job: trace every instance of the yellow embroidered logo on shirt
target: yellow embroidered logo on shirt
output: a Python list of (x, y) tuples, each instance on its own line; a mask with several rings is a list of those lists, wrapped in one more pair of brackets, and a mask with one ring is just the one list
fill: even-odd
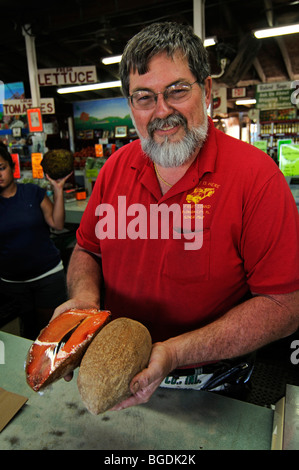
[(216, 189), (216, 188), (207, 187), (203, 188), (201, 187), (197, 187), (192, 193), (187, 195), (186, 200), (189, 203), (193, 202), (193, 203), (197, 204), (202, 200), (207, 197), (210, 197), (215, 193)]

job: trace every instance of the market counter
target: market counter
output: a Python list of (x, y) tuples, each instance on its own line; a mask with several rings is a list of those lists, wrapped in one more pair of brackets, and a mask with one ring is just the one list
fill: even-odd
[(65, 221), (66, 223), (70, 223), (79, 224), (81, 220), (84, 211), (87, 205), (89, 198), (87, 198), (83, 200), (74, 200), (67, 202), (65, 202)]
[(29, 399), (22, 408), (0, 433), (0, 450), (36, 450), (41, 449), (56, 450), (60, 449), (75, 450), (86, 449), (119, 450), (169, 450), (270, 449), (273, 423), (273, 410), (221, 396), (208, 392), (185, 390), (172, 390), (159, 388), (147, 404), (116, 412), (109, 412), (96, 416), (91, 415), (83, 405), (77, 388), (76, 377), (68, 383), (61, 379), (43, 393), (33, 392), (26, 383), (24, 369), (25, 358), (31, 342), (23, 338), (8, 334), (0, 331), (0, 340), (2, 355), (0, 359), (0, 387), (8, 391), (25, 396)]

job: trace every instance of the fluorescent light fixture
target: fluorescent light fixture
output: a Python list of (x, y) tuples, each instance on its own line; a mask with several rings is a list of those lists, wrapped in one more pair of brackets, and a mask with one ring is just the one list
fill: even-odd
[(254, 31), (254, 33), (255, 37), (259, 39), (284, 35), (290, 34), (299, 33), (299, 24), (296, 24), (292, 25), (279, 27), (269, 28), (261, 30)]
[(204, 40), (204, 47), (209, 47), (215, 45), (217, 42), (217, 38), (215, 37), (209, 37)]
[(238, 100), (234, 103), (237, 105), (243, 105), (254, 104), (256, 103), (256, 99), (241, 99), (243, 100)]
[[(118, 63), (121, 61), (122, 55), (116, 55), (118, 56), (113, 56), (107, 57), (102, 59), (102, 63), (105, 65), (108, 65)], [(209, 37), (204, 40), (204, 47), (209, 47), (215, 45), (217, 42), (217, 38), (215, 37)]]
[(114, 63), (119, 63), (121, 60), (122, 55), (116, 55), (118, 56), (114, 56), (103, 58), (102, 61), (105, 65), (116, 64)]
[(121, 87), (121, 81), (119, 80), (120, 81), (107, 82), (88, 84), (90, 85), (82, 85), (70, 87), (64, 87), (57, 89), (58, 94), (74, 93), (78, 92), (91, 91), (100, 89), (104, 89), (117, 87)]

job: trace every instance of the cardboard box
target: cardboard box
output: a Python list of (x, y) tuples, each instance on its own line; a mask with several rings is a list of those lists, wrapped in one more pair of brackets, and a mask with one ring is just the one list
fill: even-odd
[(23, 405), (27, 402), (28, 398), (8, 391), (0, 387), (0, 433), (4, 429), (6, 425), (10, 422), (17, 412), (21, 409)]

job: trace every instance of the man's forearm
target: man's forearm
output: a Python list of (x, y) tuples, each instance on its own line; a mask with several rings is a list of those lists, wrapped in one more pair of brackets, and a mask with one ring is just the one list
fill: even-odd
[(131, 396), (112, 409), (119, 410), (147, 402), (165, 377), (173, 370), (185, 366), (237, 357), (253, 351), (271, 342), (295, 332), (299, 325), (299, 313), (298, 309), (299, 291), (294, 293), (274, 296), (257, 296), (232, 309), (219, 319), (199, 329), (153, 345), (151, 356), (148, 366), (133, 378), (130, 384)]
[(226, 359), (241, 356), (257, 349), (269, 343), (293, 333), (299, 327), (298, 302), (298, 292), (279, 296), (257, 296), (232, 309), (219, 319), (200, 329), (170, 339), (165, 342), (172, 352), (173, 368), (178, 368), (182, 366)]
[(67, 282), (69, 298), (79, 298), (88, 302), (89, 302), (98, 308), (100, 307), (100, 293), (101, 275), (100, 260), (96, 258), (96, 256), (82, 249), (77, 244), (71, 256), (68, 268), (67, 277)]

